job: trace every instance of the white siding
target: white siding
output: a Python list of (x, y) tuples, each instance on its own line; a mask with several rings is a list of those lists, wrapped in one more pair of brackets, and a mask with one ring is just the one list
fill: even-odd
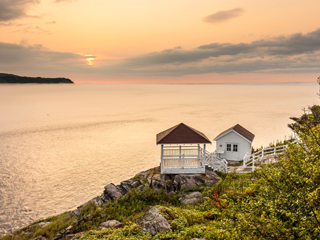
[[(228, 160), (238, 160), (238, 161), (242, 160), (246, 153), (250, 151), (251, 151), (251, 143), (250, 143), (242, 137), (232, 131), (220, 138), (216, 141), (216, 149), (218, 150), (222, 150), (225, 152), (222, 154), (220, 154), (220, 157), (225, 159)], [(238, 146), (238, 152), (234, 152), (234, 153), (227, 152), (227, 146), (228, 142), (230, 144), (237, 144)]]

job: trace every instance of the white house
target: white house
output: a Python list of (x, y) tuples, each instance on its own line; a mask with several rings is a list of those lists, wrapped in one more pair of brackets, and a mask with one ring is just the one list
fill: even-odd
[(161, 174), (174, 174), (205, 173), (205, 154), (206, 144), (211, 144), (210, 140), (202, 133), (182, 123), (179, 124), (164, 131), (156, 135), (156, 143), (161, 146)]
[(252, 142), (255, 136), (254, 134), (249, 131), (238, 124), (226, 130), (221, 133), (215, 138), (212, 140), (216, 141), (216, 153), (221, 156), (219, 157), (227, 160), (238, 161), (242, 160), (246, 153), (251, 153), (252, 146)]

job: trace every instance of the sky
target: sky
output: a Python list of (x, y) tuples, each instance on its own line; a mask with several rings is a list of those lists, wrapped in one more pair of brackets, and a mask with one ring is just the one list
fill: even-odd
[(102, 0), (0, 0), (0, 72), (33, 77), (68, 77), (76, 83), (218, 83), (263, 82), (315, 82), (320, 73), (320, 23), (319, 19), (320, 1), (312, 0), (264, 0), (260, 1), (248, 0), (237, 1), (233, 0), (218, 1), (214, 0)]

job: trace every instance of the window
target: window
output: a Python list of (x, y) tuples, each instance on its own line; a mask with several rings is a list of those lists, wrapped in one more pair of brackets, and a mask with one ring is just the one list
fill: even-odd
[(238, 145), (237, 144), (233, 144), (233, 152), (237, 152), (238, 150)]
[(227, 151), (231, 151), (231, 144), (227, 144)]

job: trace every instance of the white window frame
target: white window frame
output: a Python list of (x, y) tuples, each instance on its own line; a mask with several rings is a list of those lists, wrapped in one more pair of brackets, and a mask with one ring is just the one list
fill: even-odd
[[(238, 145), (239, 144), (232, 144), (232, 152), (237, 152), (238, 152), (238, 148), (239, 150)], [(235, 145), (236, 147), (236, 151), (235, 150)]]
[[(226, 152), (233, 152), (232, 151), (232, 144), (230, 143), (226, 143)], [(230, 145), (230, 151), (228, 149), (228, 145)]]
[[(231, 152), (238, 153), (239, 151), (239, 145), (241, 144), (237, 143), (233, 142), (235, 143), (230, 142), (232, 143), (228, 142), (230, 143), (226, 143), (226, 152)], [(232, 145), (231, 146), (231, 151), (228, 151), (228, 144)], [(237, 145), (237, 151), (232, 150), (234, 149), (234, 145)]]

